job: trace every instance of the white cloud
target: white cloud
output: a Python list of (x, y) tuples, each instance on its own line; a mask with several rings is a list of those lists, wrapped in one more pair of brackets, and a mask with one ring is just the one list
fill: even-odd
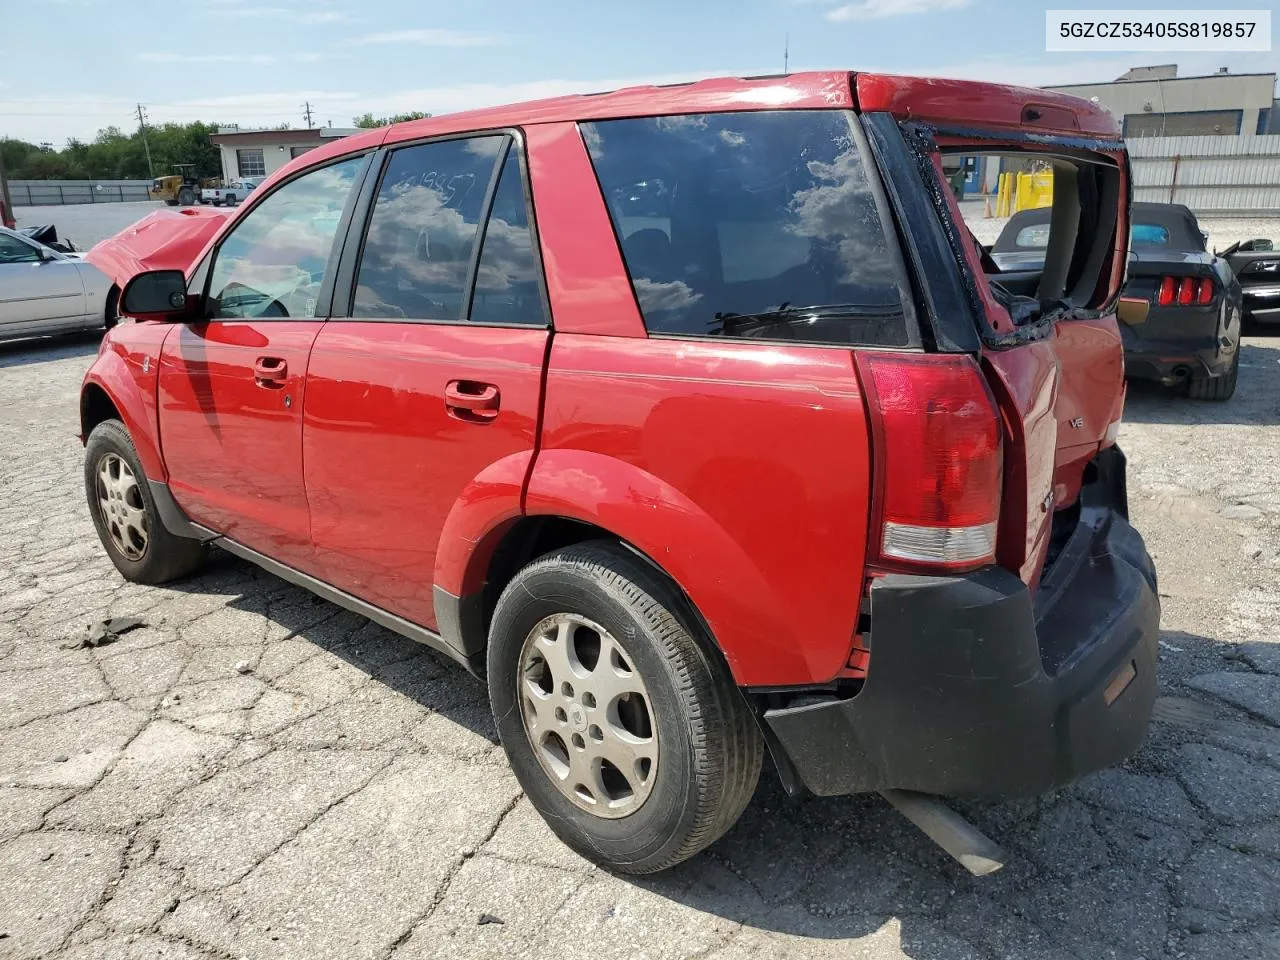
[(467, 47), (495, 45), (503, 42), (502, 38), (492, 35), (445, 29), (424, 28), (375, 33), (355, 38), (352, 42), (359, 44), (393, 44), (400, 43), (440, 47)]
[(231, 54), (192, 54), (164, 51), (159, 52), (143, 52), (135, 55), (135, 59), (141, 62), (159, 64), (247, 64), (266, 65), (280, 62), (299, 63), (312, 63), (327, 60), (345, 58), (346, 54), (331, 54), (316, 52), (304, 52), (279, 55), (239, 53)]
[(825, 15), (827, 19), (834, 21), (872, 20), (932, 12), (962, 9), (970, 5), (971, 0), (860, 0), (860, 2), (843, 5), (829, 11)]

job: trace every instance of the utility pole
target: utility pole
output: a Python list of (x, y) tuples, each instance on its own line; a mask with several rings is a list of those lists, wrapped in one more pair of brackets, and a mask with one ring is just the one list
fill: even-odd
[(784, 68), (783, 73), (786, 74), (789, 72), (789, 32), (785, 34), (784, 45)]
[(137, 114), (139, 121), (141, 134), (147, 159), (149, 179), (154, 180), (154, 173), (150, 151), (146, 133), (145, 121), (146, 119), (143, 106), (139, 103), (137, 105)]
[(304, 113), (303, 115), (308, 129), (312, 129), (312, 109), (309, 101), (306, 101), (304, 105)]

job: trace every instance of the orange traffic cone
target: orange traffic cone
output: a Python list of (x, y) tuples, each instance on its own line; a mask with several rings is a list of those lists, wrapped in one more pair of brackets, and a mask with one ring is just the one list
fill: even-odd
[(992, 219), (992, 211), (990, 199), (989, 198), (985, 200), (984, 211), (984, 219)]

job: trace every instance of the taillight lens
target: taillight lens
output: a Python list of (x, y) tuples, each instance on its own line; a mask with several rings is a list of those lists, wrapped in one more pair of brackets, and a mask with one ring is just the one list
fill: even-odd
[(858, 353), (857, 362), (870, 413), (875, 444), (877, 510), (874, 533), (881, 561), (952, 570), (980, 566), (994, 559), (1002, 476), (1001, 428), (997, 409), (978, 366), (969, 356)]
[(1174, 301), (1176, 290), (1176, 280), (1172, 277), (1167, 276), (1162, 279), (1159, 289), (1158, 298), (1158, 305), (1165, 306), (1171, 305)]
[(1196, 283), (1191, 277), (1183, 277), (1179, 285), (1178, 296), (1177, 300), (1179, 305), (1188, 305), (1194, 300)]
[(1210, 278), (1204, 278), (1199, 281), (1197, 303), (1202, 305), (1210, 303), (1214, 296), (1215, 290), (1214, 281)]

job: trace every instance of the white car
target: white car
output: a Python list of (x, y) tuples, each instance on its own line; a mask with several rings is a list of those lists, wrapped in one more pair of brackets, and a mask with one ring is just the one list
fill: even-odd
[(245, 199), (261, 180), (249, 178), (231, 181), (224, 187), (202, 189), (200, 199), (201, 203), (211, 203), (216, 206), (225, 204), (229, 206), (233, 206)]
[(0, 227), (0, 340), (111, 326), (116, 318), (116, 293), (109, 277), (97, 268), (74, 255), (63, 254), (15, 231)]

